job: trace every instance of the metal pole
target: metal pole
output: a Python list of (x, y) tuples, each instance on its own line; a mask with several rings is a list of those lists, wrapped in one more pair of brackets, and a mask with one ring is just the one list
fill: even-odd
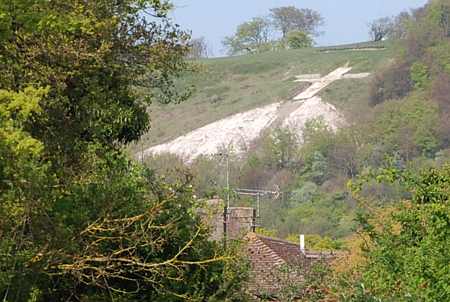
[(227, 163), (226, 161), (227, 169), (226, 173), (227, 197), (227, 208), (231, 207), (230, 206), (230, 192), (229, 175), (229, 154), (226, 154)]
[(228, 248), (227, 247), (227, 234), (228, 230), (227, 226), (228, 222), (228, 208), (226, 207), (224, 207), (223, 218), (223, 241), (224, 249)]
[(259, 219), (260, 215), (260, 193), (258, 193), (257, 196), (257, 216)]
[(256, 233), (257, 222), (256, 217), (257, 219), (256, 214), (257, 216), (256, 212), (256, 209), (253, 209), (252, 216), (252, 232), (255, 233)]

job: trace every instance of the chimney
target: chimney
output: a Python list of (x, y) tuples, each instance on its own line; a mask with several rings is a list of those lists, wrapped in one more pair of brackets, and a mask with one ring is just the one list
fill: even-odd
[(248, 233), (254, 231), (256, 226), (256, 218), (254, 214), (254, 209), (245, 207), (231, 207), (227, 208), (227, 212), (224, 218), (226, 230), (223, 231), (226, 233), (227, 240), (239, 240), (243, 238)]
[(305, 253), (305, 237), (302, 233), (300, 236), (300, 250), (304, 255)]

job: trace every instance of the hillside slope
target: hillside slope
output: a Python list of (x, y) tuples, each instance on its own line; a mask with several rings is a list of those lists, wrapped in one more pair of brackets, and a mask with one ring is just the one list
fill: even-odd
[[(385, 48), (372, 48), (365, 50), (356, 45), (348, 47), (343, 46), (326, 49), (317, 49), (289, 50), (236, 57), (202, 60), (200, 72), (187, 76), (183, 79), (184, 85), (194, 85), (195, 91), (191, 98), (182, 104), (172, 105), (153, 105), (150, 109), (152, 121), (152, 129), (138, 144), (130, 147), (133, 153), (141, 152), (149, 147), (169, 142), (194, 130), (235, 114), (245, 112), (256, 108), (289, 100), (308, 87), (308, 83), (295, 83), (296, 75), (309, 74), (319, 74), (323, 76), (339, 67), (348, 64), (352, 67), (352, 73), (360, 73), (371, 72), (383, 65), (393, 56), (392, 49), (388, 44)], [(359, 118), (366, 111), (369, 79), (352, 79), (335, 82), (321, 92), (321, 96), (324, 102), (332, 104), (350, 121)]]

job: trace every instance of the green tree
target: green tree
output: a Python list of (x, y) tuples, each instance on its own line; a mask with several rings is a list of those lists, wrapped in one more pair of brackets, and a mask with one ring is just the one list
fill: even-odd
[[(380, 107), (376, 118), (373, 125), (371, 123), (372, 133), (367, 136), (369, 142), (382, 153), (392, 155), (397, 152), (405, 161), (421, 155), (432, 157), (439, 147), (439, 141), (437, 137), (436, 129), (439, 123), (437, 106), (424, 100), (422, 94), (409, 97), (399, 104), (394, 102), (385, 104)], [(375, 166), (378, 163), (373, 162)]]
[(0, 224), (0, 293), (4, 301), (11, 301), (12, 299), (26, 301), (25, 297), (17, 293), (15, 286), (20, 285), (23, 293), (29, 294), (32, 290), (32, 285), (24, 280), (32, 274), (32, 269), (26, 265), (39, 251), (39, 247), (29, 235), (29, 229), (40, 230), (34, 234), (36, 242), (46, 236), (45, 232), (49, 227), (46, 217), (47, 211), (52, 201), (52, 194), (47, 188), (56, 185), (56, 179), (49, 172), (50, 164), (42, 161), (44, 146), (42, 142), (33, 137), (25, 129), (26, 123), (35, 116), (42, 114), (42, 109), (39, 104), (40, 100), (48, 93), (48, 89), (36, 89), (28, 87), (22, 92), (12, 92), (0, 89), (0, 213), (3, 217)]
[[(166, 1), (150, 0), (100, 1), (77, 1), (10, 0), (0, 2), (0, 66), (3, 72), (0, 81), (0, 213), (3, 217), (0, 222), (0, 295), (3, 301), (137, 301), (144, 299), (158, 301), (204, 300), (211, 295), (218, 295), (223, 300), (228, 299), (220, 277), (225, 272), (229, 257), (214, 243), (208, 241), (208, 232), (196, 215), (196, 206), (189, 179), (167, 184), (126, 157), (122, 150), (124, 144), (137, 140), (150, 127), (146, 106), (152, 101), (167, 103), (184, 99), (185, 93), (179, 93), (173, 80), (184, 70), (188, 36), (166, 17), (172, 6)], [(136, 92), (137, 87), (146, 89), (148, 97), (142, 98)]]
[(315, 11), (311, 9), (299, 9), (293, 6), (287, 6), (285, 7), (280, 7), (271, 9), (271, 17), (276, 28), (281, 31), (282, 37), (286, 38), (289, 32), (294, 31), (299, 31), (307, 34), (308, 35), (319, 35), (318, 28), (324, 23), (322, 17), (319, 12)]
[[(14, 5), (9, 5), (10, 1), (2, 2), (1, 7), (2, 43), (0, 65), (4, 72), (0, 86), (2, 89), (20, 90), (31, 84), (44, 87), (49, 85), (51, 89), (49, 96), (41, 101), (42, 108), (46, 112), (45, 119), (37, 120), (33, 124), (33, 133), (43, 137), (47, 146), (65, 152), (73, 151), (73, 155), (80, 153), (80, 138), (88, 142), (95, 141), (111, 145), (117, 142), (127, 143), (140, 137), (149, 127), (148, 117), (145, 111), (145, 103), (151, 100), (140, 100), (132, 89), (134, 85), (152, 88), (150, 98), (164, 102), (171, 100), (172, 75), (181, 70), (184, 64), (180, 55), (185, 52), (185, 40), (187, 36), (176, 27), (172, 26), (164, 16), (171, 7), (165, 2), (155, 1), (124, 1), (117, 5), (107, 1), (80, 4), (76, 1), (55, 2), (29, 1), (14, 1)], [(161, 17), (149, 24), (144, 15), (138, 15), (142, 11)], [(169, 60), (174, 64), (167, 65), (162, 63)], [(136, 77), (137, 74), (146, 76)]]
[(271, 41), (271, 23), (267, 18), (257, 17), (249, 21), (243, 23), (239, 25), (234, 35), (224, 39), (223, 44), (231, 55), (242, 53), (258, 52), (264, 49)]
[(356, 197), (367, 180), (375, 178), (378, 182), (399, 182), (410, 192), (411, 196), (410, 200), (395, 204), (381, 216), (372, 211), (367, 211), (359, 217), (361, 231), (367, 239), (364, 249), (364, 255), (367, 261), (360, 269), (361, 274), (354, 284), (363, 284), (364, 291), (352, 290), (352, 301), (356, 301), (363, 296), (368, 300), (381, 301), (446, 301), (450, 299), (450, 291), (448, 287), (450, 279), (450, 270), (447, 262), (450, 257), (448, 246), (450, 235), (450, 213), (449, 200), (450, 166), (446, 166), (440, 169), (430, 169), (417, 173), (389, 168), (370, 173), (352, 185)]
[(265, 159), (267, 163), (271, 163), (279, 168), (286, 168), (295, 166), (298, 160), (298, 138), (296, 134), (289, 129), (278, 128), (273, 130), (264, 142), (264, 147), (268, 158)]

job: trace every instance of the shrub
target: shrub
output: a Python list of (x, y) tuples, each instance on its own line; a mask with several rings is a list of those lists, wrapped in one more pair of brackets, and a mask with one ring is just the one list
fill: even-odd
[(413, 82), (411, 78), (410, 65), (406, 62), (397, 62), (387, 68), (382, 70), (376, 74), (374, 79), (371, 84), (370, 91), (369, 103), (371, 106), (375, 106), (388, 100), (399, 99), (408, 95), (413, 86)]
[(312, 200), (315, 195), (316, 195), (318, 190), (318, 186), (315, 183), (311, 182), (305, 182), (301, 187), (296, 190), (293, 190), (291, 199), (296, 203), (302, 203), (307, 202)]
[(416, 156), (424, 155), (431, 156), (436, 151), (439, 144), (437, 138), (436, 129), (438, 125), (439, 119), (437, 106), (432, 103), (423, 99), (424, 95), (416, 95), (405, 99), (402, 103), (394, 102), (384, 104), (378, 108), (377, 115), (375, 122), (372, 126), (372, 131), (368, 136), (368, 140), (375, 148), (379, 148), (382, 153), (391, 155), (398, 154), (404, 159), (410, 159)]
[[(365, 260), (355, 273), (353, 280), (342, 282), (343, 288), (338, 289), (339, 295), (348, 297), (345, 301), (371, 301), (368, 296), (376, 297), (376, 301), (450, 301), (450, 290), (448, 286), (449, 270), (448, 261), (450, 254), (448, 246), (450, 223), (450, 214), (448, 203), (450, 196), (448, 185), (450, 181), (450, 166), (440, 169), (429, 169), (417, 173), (413, 171), (400, 171), (394, 168), (387, 168), (371, 173), (361, 182), (352, 186), (355, 196), (364, 203), (364, 199), (360, 199), (359, 194), (361, 187), (367, 180), (375, 180), (388, 183), (397, 182), (410, 192), (410, 201), (397, 202), (390, 209), (376, 210), (365, 208), (364, 214), (359, 215), (360, 231), (364, 239), (362, 254)], [(365, 299), (361, 300), (354, 295), (359, 287), (363, 288)]]
[(450, 41), (443, 41), (432, 47), (431, 47), (427, 55), (427, 58), (429, 62), (429, 65), (431, 65), (434, 73), (436, 74), (443, 73), (450, 75)]
[(296, 49), (311, 47), (313, 44), (313, 40), (307, 33), (300, 31), (292, 31), (288, 33), (286, 38), (289, 48)]
[(442, 143), (443, 147), (447, 147), (450, 146), (450, 75), (445, 73), (441, 73), (433, 81), (431, 90), (432, 98), (438, 105), (440, 110), (440, 121), (438, 129), (438, 136)]
[(411, 79), (414, 85), (414, 88), (419, 89), (425, 89), (428, 84), (429, 80), (429, 76), (428, 67), (424, 64), (420, 62), (417, 62), (412, 65), (411, 70)]

